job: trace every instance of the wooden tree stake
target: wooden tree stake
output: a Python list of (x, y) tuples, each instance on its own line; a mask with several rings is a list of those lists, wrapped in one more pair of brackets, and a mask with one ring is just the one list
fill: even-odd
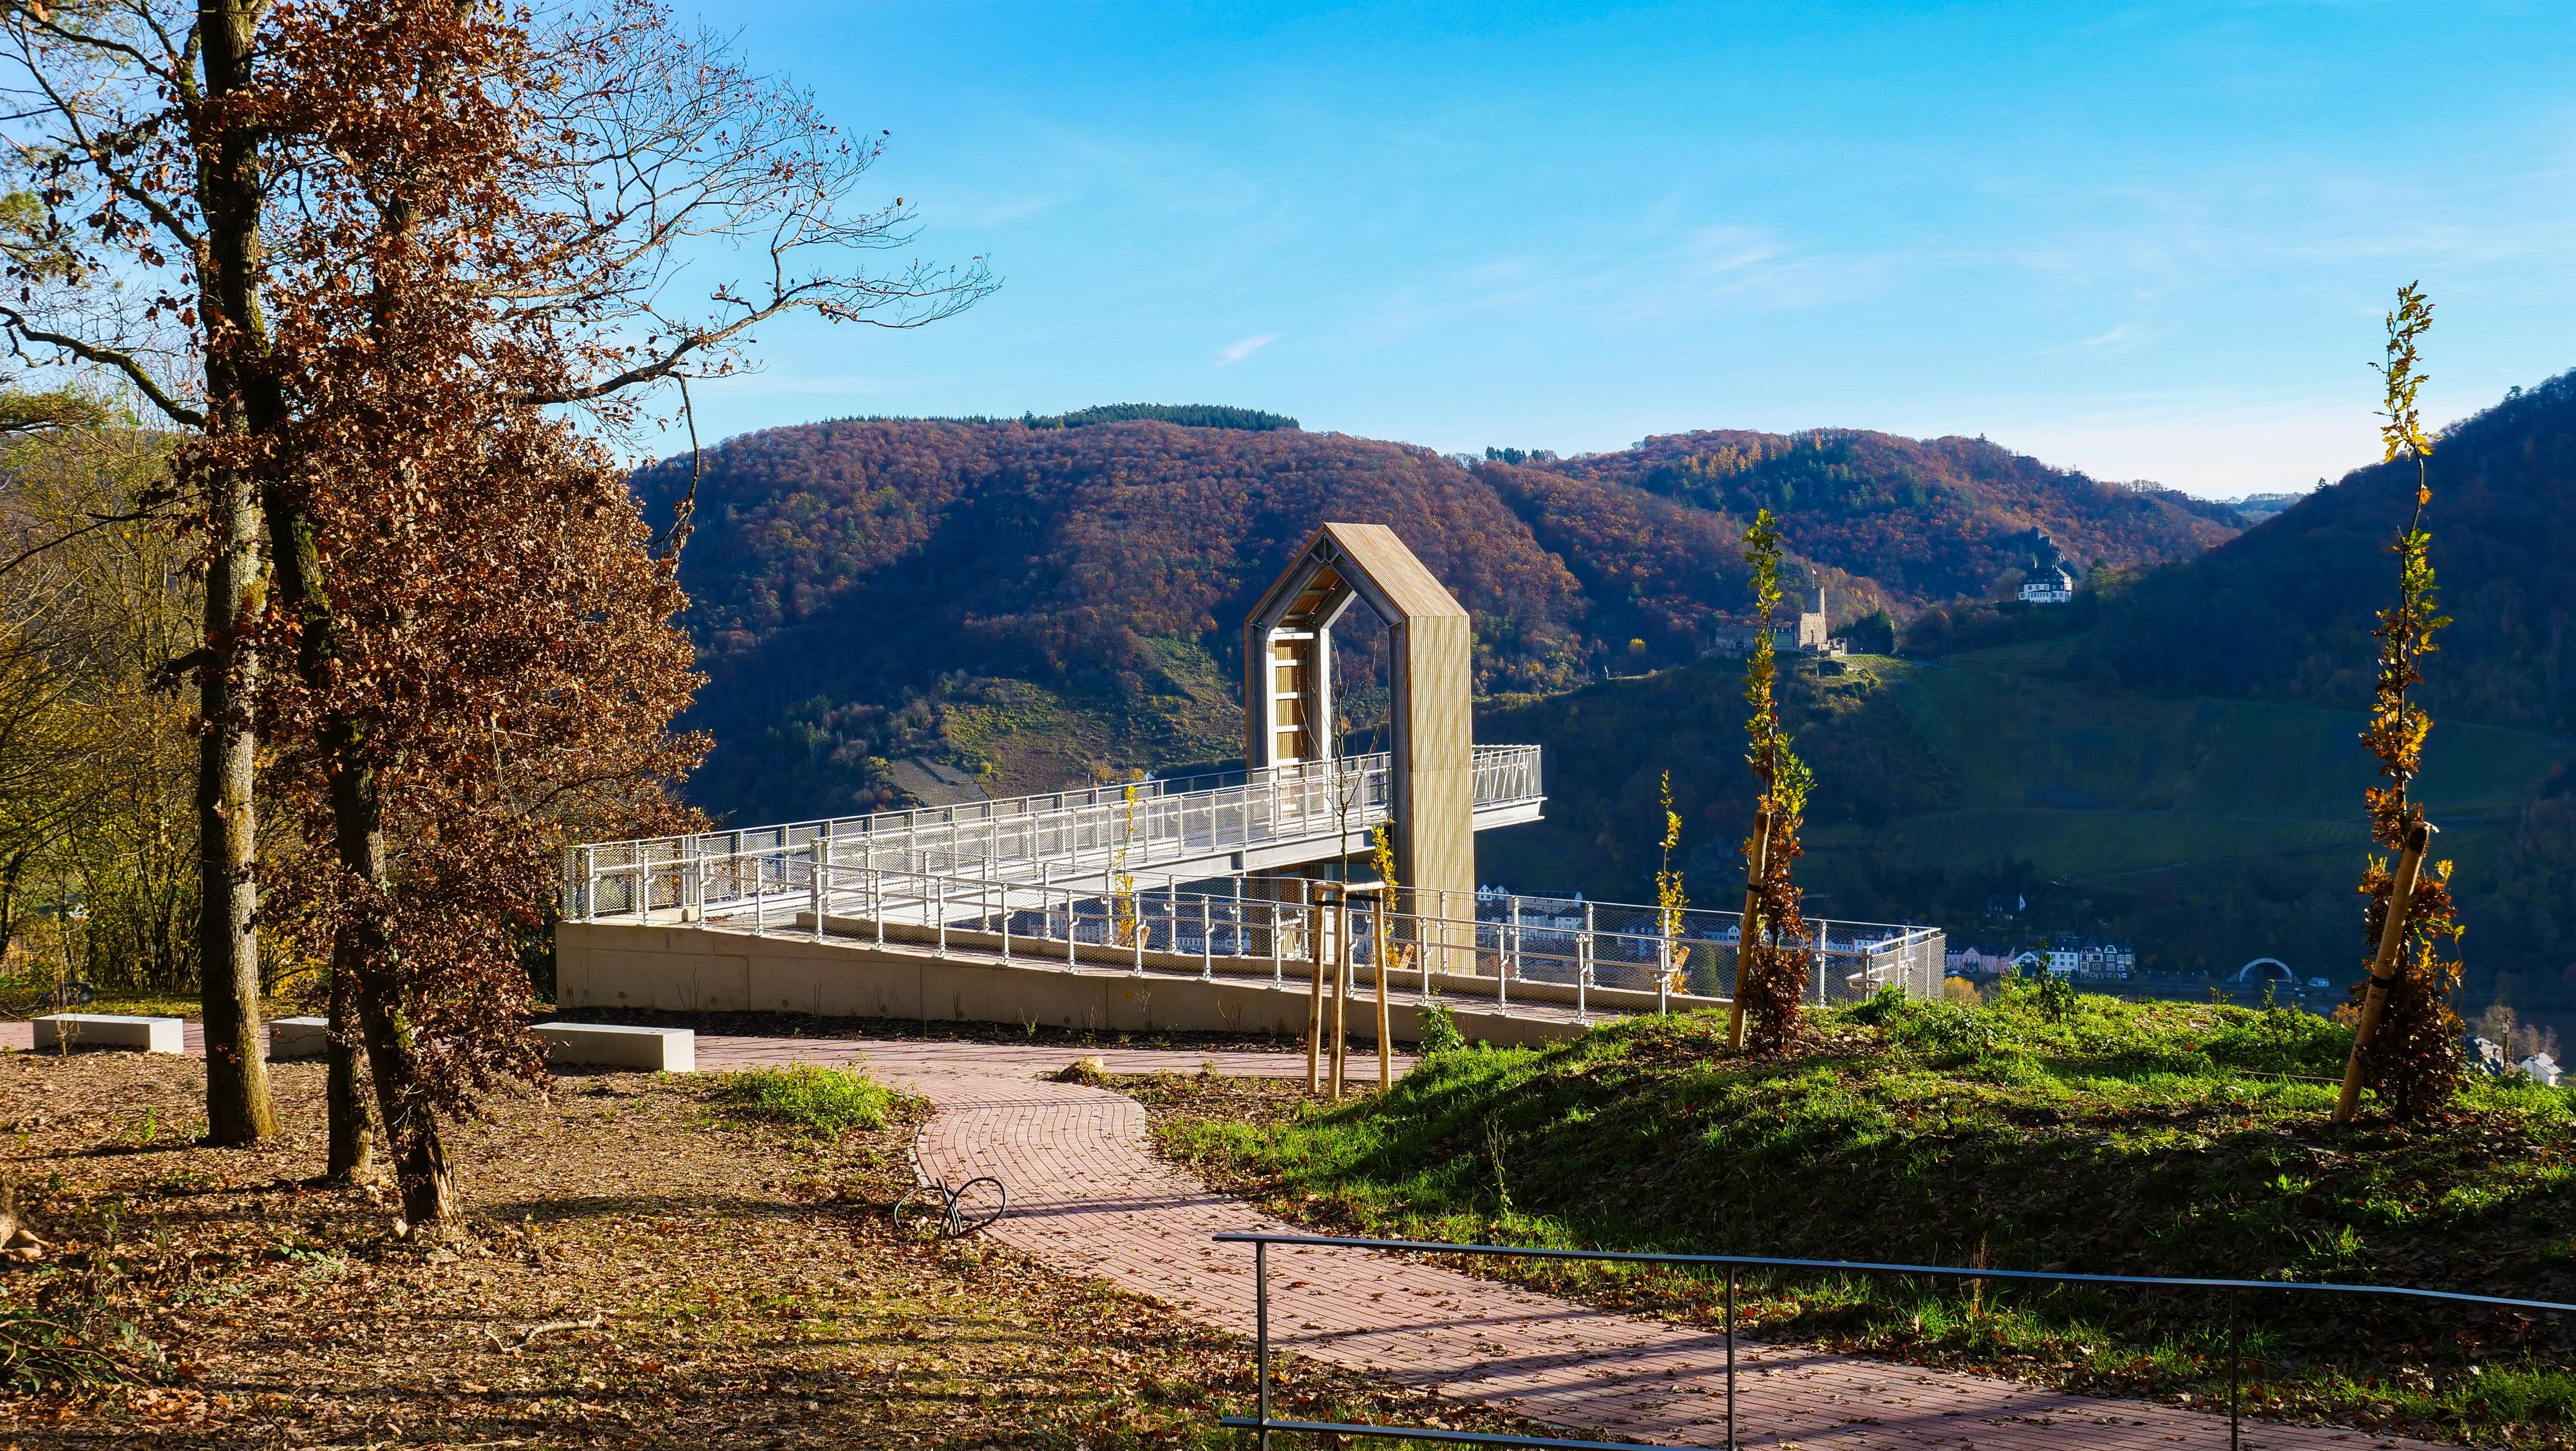
[(2331, 1122), (2338, 1126), (2349, 1124), (2356, 1110), (2363, 1077), (2363, 1054), (2380, 1023), (2392, 988), (2402, 971), (2402, 952), (2411, 903), (2435, 827), (2418, 819), (2408, 829), (2396, 867), (2386, 915), (2348, 1064)]
[(1346, 892), (1336, 892), (1335, 897), (1333, 948), (1333, 984), (1331, 1066), (1331, 1096), (1337, 1102), (1343, 1097), (1347, 1073), (1347, 1021), (1353, 958), (1349, 936), (1348, 896)]
[(1379, 1088), (1382, 1094), (1391, 1088), (1391, 1056), (1388, 987), (1391, 933), (1389, 918), (1394, 898), (1394, 889), (1388, 887), (1381, 890), (1379, 907), (1375, 915), (1374, 953), (1376, 988), (1376, 1028)]
[(1315, 885), (1312, 881), (1301, 881), (1301, 894), (1306, 908), (1305, 921), (1311, 968), (1310, 1015), (1308, 1039), (1308, 1087), (1310, 1095), (1319, 1094), (1322, 1088), (1320, 1057), (1324, 1017), (1323, 1006), (1324, 960), (1323, 935)]
[(1743, 1002), (1747, 956), (1755, 941), (1758, 924), (1760, 885), (1767, 872), (1767, 857), (1771, 822), (1769, 811), (1761, 812), (1756, 839), (1755, 860), (1749, 873), (1744, 908), (1740, 918), (1738, 954), (1734, 987), (1730, 994), (1729, 1043), (1732, 1050), (1742, 1052), (1746, 1041), (1746, 1023)]

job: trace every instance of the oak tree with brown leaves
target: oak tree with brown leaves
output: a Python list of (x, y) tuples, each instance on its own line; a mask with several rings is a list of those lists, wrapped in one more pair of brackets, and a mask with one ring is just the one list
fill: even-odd
[[(549, 892), (552, 842), (609, 821), (669, 824), (659, 786), (694, 755), (664, 729), (692, 685), (669, 567), (687, 515), (657, 551), (601, 444), (645, 418), (641, 389), (735, 368), (752, 326), (792, 311), (911, 327), (965, 307), (991, 285), (982, 268), (867, 270), (863, 254), (909, 240), (903, 205), (858, 210), (851, 198), (876, 149), (839, 138), (801, 91), (747, 72), (721, 41), (634, 2), (535, 16), (474, 4), (383, 9), (331, 4), (170, 6), (130, 0), (74, 11), (7, 7), (24, 109), (55, 141), (29, 152), (43, 214), (14, 240), (18, 304), (0, 317), (17, 347), (111, 368), (192, 438), (179, 474), (209, 560), (208, 648), (199, 659), (216, 824), (247, 832), (256, 701), (330, 866), (295, 891), (332, 933), (336, 1020), (358, 1019), (412, 1221), (437, 1221), (455, 1208), (436, 1125), (499, 1075), (542, 1072), (514, 1010), (528, 996), (516, 953)], [(215, 999), (254, 979), (256, 885), (240, 854), (210, 869), (209, 1031), (257, 1072), (249, 999), (218, 1032)], [(335, 1168), (355, 1158), (354, 1075), (335, 1071)], [(209, 1079), (217, 1135), (266, 1095)], [(693, 293), (687, 259), (740, 262)]]

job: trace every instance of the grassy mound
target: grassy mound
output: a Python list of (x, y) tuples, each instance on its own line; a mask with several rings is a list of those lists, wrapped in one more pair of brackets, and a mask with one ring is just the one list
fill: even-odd
[(827, 1137), (854, 1130), (872, 1130), (883, 1126), (896, 1099), (893, 1091), (855, 1070), (802, 1064), (776, 1069), (754, 1069), (727, 1075), (719, 1094), (736, 1115)]
[[(1882, 1000), (1824, 1018), (1824, 1046), (1789, 1060), (1728, 1058), (1722, 1021), (1703, 1017), (1630, 1020), (1549, 1050), (1472, 1050), (1434, 1056), (1389, 1094), (1334, 1109), (1281, 1098), (1265, 1112), (1191, 1112), (1181, 1087), (1166, 1088), (1161, 1131), (1168, 1151), (1317, 1225), (1411, 1237), (2181, 1276), (2368, 1280), (2576, 1302), (2576, 1095), (2511, 1081), (2477, 1084), (2451, 1121), (2421, 1128), (2375, 1122), (2338, 1134), (2326, 1122), (2350, 1036), (2330, 1022), (2290, 1010), (2121, 1001), (2017, 988), (1991, 1006)], [(2378, 1306), (2248, 1305), (2247, 1341), (2270, 1412), (2505, 1436), (2514, 1444), (2576, 1446), (2576, 1326)], [(1757, 1314), (1776, 1331), (2103, 1390), (2202, 1396), (2224, 1387), (2225, 1308), (2200, 1299), (1812, 1278), (1762, 1282)], [(1591, 1297), (1697, 1317), (1710, 1311), (1711, 1284), (1675, 1273), (1523, 1266), (1513, 1276)]]

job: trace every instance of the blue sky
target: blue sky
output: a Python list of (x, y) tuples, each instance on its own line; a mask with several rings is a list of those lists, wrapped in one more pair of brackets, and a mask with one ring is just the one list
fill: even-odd
[(2398, 283), (2420, 278), (2438, 303), (2427, 412), (2446, 421), (2576, 363), (2576, 4), (2368, 3), (1163, 6), (836, 2), (705, 8), (759, 66), (807, 83), (846, 128), (893, 133), (876, 181), (918, 208), (921, 257), (989, 256), (1004, 286), (968, 314), (913, 333), (788, 323), (760, 338), (761, 373), (698, 390), (708, 436), (846, 414), (1020, 413), (1123, 401), (1238, 403), (1296, 414), (1306, 426), (1461, 450), (1497, 445), (1595, 451), (1690, 427), (1869, 427), (1916, 435), (1983, 434), (2054, 463), (2218, 495), (2302, 485), (2376, 457), (2370, 410), (2380, 317)]

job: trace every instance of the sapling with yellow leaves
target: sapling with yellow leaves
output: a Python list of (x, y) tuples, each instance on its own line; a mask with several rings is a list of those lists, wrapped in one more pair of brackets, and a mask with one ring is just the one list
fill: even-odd
[(2432, 500), (2428, 463), (2436, 445), (2422, 429), (2416, 398), (2424, 381), (2417, 341), (2430, 327), (2434, 305), (2410, 282), (2387, 317), (2383, 362), (2372, 365), (2381, 376), (2383, 463), (2413, 462), (2415, 481), (2409, 519), (2391, 547), (2398, 560), (2397, 601), (2378, 615), (2375, 691), (2362, 739), (2377, 761), (2378, 782), (2365, 791), (2373, 844), (2359, 884), (2371, 954), (2368, 976), (2353, 988), (2355, 1041), (2334, 1118), (2350, 1122), (2365, 1085), (2397, 1117), (2419, 1119), (2437, 1114), (2458, 1092), (2464, 1064), (2463, 1025), (2449, 1003), (2462, 975), (2455, 947), (2463, 929), (2453, 910), (2451, 861), (2427, 862), (2434, 830), (2408, 789), (2421, 769), (2432, 716), (2410, 696), (2438, 631), (2451, 622), (2440, 613), (2424, 515)]

